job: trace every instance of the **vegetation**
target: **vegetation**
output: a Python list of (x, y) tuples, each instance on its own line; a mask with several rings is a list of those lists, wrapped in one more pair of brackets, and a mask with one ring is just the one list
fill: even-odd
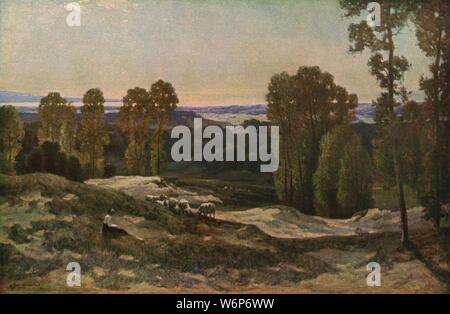
[[(159, 79), (147, 89), (136, 87), (127, 91), (118, 118), (105, 115), (105, 97), (98, 87), (85, 92), (79, 118), (74, 106), (58, 93), (52, 92), (41, 99), (38, 110), (39, 121), (23, 122), (13, 106), (0, 107), (0, 275), (0, 286), (14, 292), (21, 289), (71, 291), (64, 280), (68, 261), (79, 260), (83, 266), (83, 291), (100, 292), (104, 289), (164, 289), (168, 291), (264, 291), (290, 291), (337, 292), (348, 286), (351, 292), (375, 291), (366, 284), (360, 268), (375, 259), (387, 273), (381, 290), (414, 292), (421, 289), (441, 292), (448, 288), (450, 273), (443, 269), (449, 262), (449, 231), (438, 228), (445, 204), (450, 202), (450, 10), (449, 0), (379, 0), (381, 12), (380, 26), (370, 26), (362, 16), (366, 14), (368, 0), (338, 0), (344, 15), (351, 20), (348, 30), (350, 53), (368, 53), (367, 68), (378, 84), (380, 95), (373, 103), (376, 112), (375, 125), (355, 125), (352, 111), (358, 103), (358, 97), (336, 83), (333, 75), (316, 66), (302, 66), (293, 74), (282, 72), (271, 77), (266, 96), (269, 122), (246, 120), (242, 126), (280, 126), (280, 165), (273, 175), (259, 173), (259, 162), (185, 162), (169, 167), (170, 127), (179, 99), (171, 83)], [(402, 83), (411, 66), (407, 58), (398, 53), (398, 35), (412, 23), (415, 27), (418, 46), (429, 64), (429, 72), (417, 79), (425, 98), (423, 102), (415, 102)], [(131, 235), (104, 242), (99, 231), (105, 215), (113, 207), (116, 211), (113, 221)], [(192, 211), (177, 214), (165, 207), (159, 195), (189, 200)], [(218, 221), (195, 215), (202, 203), (212, 200), (218, 205)], [(88, 178), (109, 178), (117, 175), (165, 175), (161, 178), (119, 178), (79, 183)], [(399, 235), (394, 224), (400, 225), (402, 243), (409, 250), (399, 250)], [(422, 208), (409, 208), (420, 204), (426, 207), (428, 215), (424, 215)], [(343, 220), (327, 219), (300, 214), (305, 213)], [(190, 121), (197, 115), (192, 111), (187, 117)], [(408, 218), (415, 223), (410, 231)], [(435, 226), (424, 220), (433, 218)]]
[(268, 117), (273, 124), (280, 126), (280, 166), (274, 177), (274, 182), (281, 200), (286, 204), (293, 205), (307, 213), (315, 213), (313, 176), (316, 169), (320, 153), (319, 149), (321, 138), (336, 125), (348, 123), (348, 110), (357, 105), (357, 96), (353, 94), (348, 94), (346, 89), (335, 84), (333, 76), (326, 72), (322, 72), (319, 67), (300, 67), (296, 75), (292, 76), (284, 72), (272, 77), (267, 95), (268, 109)]
[(77, 125), (75, 108), (65, 99), (58, 93), (52, 92), (41, 99), (38, 110), (41, 126), (39, 132), (39, 142), (42, 143), (48, 141), (58, 143), (63, 151), (68, 154), (72, 154), (74, 149), (76, 136), (76, 127)]
[(26, 173), (43, 172), (59, 175), (75, 181), (82, 181), (83, 177), (83, 172), (79, 160), (74, 156), (67, 156), (60, 148), (58, 143), (45, 141), (41, 146), (34, 148), (28, 156), (26, 164)]
[[(365, 20), (349, 24), (350, 53), (369, 51), (368, 67), (381, 89), (380, 97), (375, 101), (377, 133), (374, 141), (372, 136), (365, 136), (361, 140), (351, 124), (350, 110), (357, 105), (358, 97), (335, 83), (332, 75), (316, 66), (301, 66), (294, 75), (283, 72), (272, 77), (267, 92), (268, 116), (272, 124), (280, 125), (280, 166), (273, 179), (280, 200), (306, 213), (337, 217), (347, 217), (372, 205), (372, 181), (380, 182), (386, 191), (397, 190), (398, 207), (402, 214), (403, 243), (408, 244), (408, 227), (405, 194), (405, 189), (415, 191), (437, 223), (440, 216), (440, 204), (449, 201), (450, 166), (449, 157), (450, 146), (449, 63), (449, 6), (446, 1), (438, 0), (428, 1), (412, 0), (399, 2), (381, 1), (381, 26), (370, 27)], [(90, 89), (84, 94), (80, 123), (78, 127), (75, 108), (58, 93), (50, 93), (41, 99), (39, 107), (40, 126), (37, 134), (25, 128), (11, 108), (2, 108), (2, 116), (11, 115), (8, 123), (2, 123), (2, 134), (0, 166), (3, 172), (18, 173), (41, 171), (59, 174), (78, 180), (94, 177), (110, 177), (124, 170), (116, 166), (124, 156), (129, 175), (159, 175), (165, 172), (170, 144), (168, 133), (172, 115), (179, 101), (174, 88), (169, 82), (158, 80), (148, 90), (138, 87), (127, 91), (119, 116), (118, 131), (112, 126), (106, 128), (104, 108), (105, 100), (101, 89)], [(430, 60), (430, 75), (420, 78), (420, 87), (427, 96), (423, 105), (410, 100), (410, 93), (402, 85), (404, 76), (411, 66), (406, 58), (397, 54), (396, 35), (411, 21), (415, 24), (418, 46)], [(367, 7), (367, 1), (340, 0), (340, 5), (348, 18), (360, 15)], [(245, 164), (230, 163), (225, 165), (210, 163), (205, 166), (210, 171), (225, 171), (232, 169), (256, 171), (258, 164), (250, 162)], [(124, 155), (105, 158), (105, 147), (123, 135), (127, 146)], [(244, 126), (262, 124), (256, 120), (244, 122)], [(12, 134), (13, 141), (7, 141), (7, 134)]]
[(159, 175), (167, 161), (165, 146), (166, 140), (164, 136), (164, 128), (168, 126), (170, 122), (171, 116), (179, 101), (174, 89), (170, 83), (159, 80), (151, 86), (149, 93), (151, 103), (153, 107), (155, 120), (155, 128), (152, 133), (151, 144), (151, 150), (152, 154), (151, 159), (151, 164), (152, 174)]
[(80, 153), (88, 177), (100, 177), (103, 175), (104, 167), (104, 148), (109, 142), (109, 138), (104, 119), (104, 103), (105, 101), (102, 90), (98, 89), (89, 89), (83, 97), (83, 105), (81, 109), (81, 123), (80, 130), (78, 135), (80, 144)]
[(450, 30), (450, 4), (443, 0), (434, 0), (430, 1), (416, 1), (416, 8), (413, 20), (416, 27), (416, 32), (419, 48), (423, 51), (430, 61), (429, 67), (431, 76), (420, 78), (420, 87), (426, 95), (424, 105), (422, 122), (426, 122), (422, 127), (423, 133), (426, 137), (424, 152), (424, 170), (420, 180), (419, 191), (423, 202), (427, 207), (436, 224), (439, 224), (440, 212), (440, 204), (449, 202), (450, 184), (450, 166), (449, 161), (450, 151), (449, 147), (450, 143), (450, 42), (449, 34)]
[(352, 216), (356, 212), (368, 208), (373, 204), (371, 194), (371, 163), (369, 155), (362, 146), (360, 138), (355, 133), (348, 125), (343, 125), (336, 127), (324, 136), (321, 142), (319, 162), (317, 170), (314, 175), (314, 182), (316, 198), (318, 205), (317, 211), (319, 215), (335, 218), (347, 218)]
[[(381, 15), (380, 25), (371, 28), (365, 20), (359, 23), (352, 23), (349, 27), (350, 53), (359, 53), (368, 48), (372, 54), (369, 59), (368, 65), (370, 69), (370, 73), (375, 76), (380, 87), (383, 91), (378, 99), (374, 103), (376, 110), (376, 120), (380, 135), (377, 145), (378, 154), (391, 165), (390, 172), (381, 173), (386, 176), (394, 176), (390, 182), (395, 183), (398, 190), (399, 207), (401, 212), (402, 230), (402, 240), (405, 245), (409, 244), (407, 215), (404, 195), (405, 171), (402, 149), (404, 145), (405, 135), (402, 128), (403, 121), (399, 121), (394, 109), (399, 103), (397, 98), (401, 96), (406, 97), (407, 93), (401, 85), (405, 72), (409, 70), (410, 65), (406, 58), (395, 54), (395, 37), (405, 26), (412, 11), (412, 7), (408, 1), (380, 1)], [(359, 16), (367, 7), (367, 1), (340, 0), (340, 5), (344, 10), (347, 17)], [(387, 168), (378, 168), (382, 170)]]
[(153, 111), (150, 105), (148, 92), (142, 88), (137, 87), (129, 90), (123, 100), (123, 106), (121, 109), (119, 119), (119, 127), (128, 140), (128, 144), (125, 157), (127, 163), (128, 173), (132, 175), (146, 175), (146, 165), (149, 161), (146, 157), (146, 146), (149, 139), (149, 129), (153, 115)]
[(24, 136), (24, 125), (13, 106), (4, 106), (0, 108), (0, 172), (5, 173), (13, 173), (15, 168), (15, 159), (21, 149), (21, 143)]
[[(135, 175), (156, 174), (160, 174), (167, 160), (166, 152), (165, 148), (166, 144), (164, 128), (167, 127), (170, 122), (172, 112), (176, 109), (178, 98), (173, 87), (170, 83), (159, 80), (152, 85), (149, 91), (139, 87), (129, 90), (123, 100), (123, 106), (120, 112), (120, 130), (124, 133), (128, 140), (128, 145), (126, 153), (126, 160), (129, 173)], [(150, 140), (149, 130), (153, 122), (155, 126)]]

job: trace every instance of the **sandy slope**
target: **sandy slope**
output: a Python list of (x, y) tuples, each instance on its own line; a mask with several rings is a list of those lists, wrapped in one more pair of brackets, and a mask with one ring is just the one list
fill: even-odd
[[(348, 219), (330, 219), (302, 214), (298, 210), (281, 205), (250, 208), (245, 210), (234, 210), (226, 203), (229, 198), (224, 201), (224, 207), (219, 206), (216, 216), (217, 220), (254, 226), (266, 234), (277, 239), (309, 241), (307, 255), (331, 267), (333, 271), (328, 271), (316, 276), (298, 281), (296, 277), (300, 278), (309, 271), (288, 263), (266, 269), (269, 278), (286, 276), (286, 281), (268, 280), (276, 285), (258, 284), (249, 284), (239, 289), (254, 292), (333, 292), (395, 292), (400, 293), (423, 292), (432, 293), (449, 291), (448, 284), (438, 278), (420, 261), (414, 258), (410, 252), (402, 250), (399, 242), (400, 234), (400, 216), (398, 211), (372, 209)], [(194, 194), (188, 186), (178, 187), (162, 182), (160, 178), (144, 179), (115, 178), (111, 181), (100, 180), (95, 184), (106, 185), (116, 189), (122, 185), (121, 190), (130, 195), (141, 195), (145, 193), (154, 195), (160, 192), (167, 192), (176, 197), (188, 197), (192, 195), (213, 199), (218, 198), (224, 194), (211, 195), (210, 189), (205, 196), (197, 190)], [(409, 226), (414, 240), (425, 243), (431, 240), (433, 244), (427, 244), (428, 257), (445, 269), (448, 267), (441, 254), (437, 237), (432, 240), (434, 233), (432, 223), (424, 219), (423, 207), (408, 208)], [(383, 286), (375, 289), (367, 287), (365, 280), (367, 273), (366, 264), (373, 261), (379, 262), (383, 272)], [(351, 243), (355, 237), (364, 239), (364, 245)], [(157, 183), (158, 187), (153, 186), (145, 181), (152, 180)], [(355, 232), (358, 228), (363, 232), (363, 236), (357, 236)], [(232, 286), (228, 286), (229, 291), (239, 291)], [(374, 236), (380, 236), (380, 240), (370, 240)], [(336, 239), (342, 239), (338, 244)], [(389, 235), (385, 241), (385, 234)], [(257, 273), (251, 276), (258, 277)], [(425, 234), (425, 239), (420, 237)]]
[(108, 179), (92, 179), (85, 182), (87, 184), (105, 188), (109, 188), (121, 191), (140, 200), (144, 200), (147, 195), (159, 196), (160, 194), (164, 194), (170, 197), (174, 197), (187, 199), (193, 205), (197, 206), (201, 203), (210, 201), (218, 203), (222, 203), (222, 201), (217, 197), (210, 194), (203, 194), (199, 195), (198, 193), (181, 188), (169, 183), (157, 176), (148, 177), (134, 176), (118, 176)]
[[(388, 210), (370, 209), (365, 216), (356, 216), (349, 219), (328, 219), (320, 217), (304, 215), (295, 209), (283, 206), (273, 207), (255, 208), (243, 211), (218, 211), (216, 218), (218, 219), (247, 224), (254, 225), (267, 234), (274, 237), (283, 238), (293, 238), (302, 239), (315, 238), (327, 236), (354, 236), (356, 228), (360, 228), (364, 232), (371, 233), (394, 232), (400, 232), (400, 218), (399, 211), (395, 212)], [(432, 223), (423, 219), (423, 208), (417, 207), (408, 210), (410, 226), (412, 230), (421, 229), (429, 229)]]

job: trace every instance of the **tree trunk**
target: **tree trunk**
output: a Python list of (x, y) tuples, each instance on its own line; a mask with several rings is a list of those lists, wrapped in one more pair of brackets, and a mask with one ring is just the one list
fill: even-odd
[[(393, 146), (393, 153), (396, 183), (397, 187), (399, 206), (401, 219), (402, 239), (402, 243), (405, 247), (409, 245), (409, 239), (408, 220), (405, 200), (404, 195), (403, 167), (399, 150), (399, 144), (398, 140), (395, 140)], [(394, 53), (395, 47), (393, 39), (392, 26), (388, 22), (387, 29), (387, 38), (389, 46), (388, 73), (388, 88), (389, 110), (392, 117), (389, 116), (390, 124), (394, 123), (396, 119), (394, 109), (395, 104), (394, 93), (395, 93), (394, 86), (394, 69), (393, 65), (394, 59)], [(388, 4), (387, 13), (391, 17), (391, 9)], [(402, 136), (402, 134), (394, 134), (394, 136)], [(402, 121), (400, 126), (402, 130)]]
[(159, 127), (158, 126), (157, 139), (157, 175), (160, 175), (160, 136), (161, 136)]
[(407, 247), (410, 243), (409, 238), (409, 233), (407, 212), (405, 199), (404, 194), (403, 171), (403, 167), (401, 157), (398, 150), (398, 142), (395, 140), (393, 149), (394, 153), (395, 165), (395, 173), (397, 188), (400, 213), (402, 234), (402, 244)]
[(433, 74), (433, 80), (434, 80), (432, 105), (433, 109), (434, 138), (433, 161), (433, 188), (435, 196), (435, 200), (432, 206), (432, 214), (436, 225), (439, 226), (440, 212), (440, 206), (442, 201), (441, 184), (441, 177), (444, 173), (445, 169), (442, 169), (443, 161), (441, 157), (443, 152), (444, 146), (443, 146), (440, 121), (440, 105), (441, 103), (439, 95), (439, 90), (441, 54), (441, 45), (442, 31), (439, 30), (437, 45), (437, 53), (434, 65)]
[(287, 158), (285, 155), (284, 166), (284, 175), (283, 182), (284, 186), (283, 193), (283, 203), (288, 204), (288, 192), (287, 181), (288, 173)]
[[(388, 25), (387, 30), (387, 38), (389, 46), (388, 68), (388, 97), (390, 109), (389, 107), (390, 114), (394, 112), (395, 99), (394, 101), (394, 71), (393, 66), (394, 56), (394, 52), (395, 46), (394, 46), (392, 29), (390, 25)], [(386, 9), (388, 10), (388, 14), (390, 15), (390, 6)]]

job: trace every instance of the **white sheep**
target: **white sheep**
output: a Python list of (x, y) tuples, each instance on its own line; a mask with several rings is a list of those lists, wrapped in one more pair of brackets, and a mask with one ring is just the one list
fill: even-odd
[(146, 201), (155, 202), (159, 200), (160, 198), (159, 196), (149, 195), (148, 195), (145, 197)]
[(171, 197), (171, 198), (165, 200), (164, 202), (164, 206), (168, 209), (172, 211), (175, 211), (178, 205), (178, 200), (175, 198)]
[(189, 211), (190, 210), (190, 206), (189, 202), (185, 199), (180, 199), (178, 202), (178, 206), (181, 211), (185, 213)]
[(208, 203), (202, 203), (199, 208), (198, 210), (198, 214), (201, 216), (203, 216), (215, 218), (215, 214), (216, 208), (215, 204), (210, 202), (206, 202)]

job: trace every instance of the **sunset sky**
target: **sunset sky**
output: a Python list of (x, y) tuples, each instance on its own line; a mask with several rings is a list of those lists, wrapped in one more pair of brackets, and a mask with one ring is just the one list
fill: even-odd
[[(65, 96), (80, 96), (89, 88), (100, 87), (108, 98), (121, 98), (128, 88), (138, 86), (149, 88), (151, 83), (159, 79), (170, 81), (174, 86), (183, 105), (220, 105), (264, 103), (268, 83), (272, 75), (284, 71), (294, 73), (302, 65), (317, 65), (334, 75), (337, 83), (358, 94), (361, 101), (370, 101), (381, 93), (373, 77), (368, 73), (367, 54), (349, 55), (347, 27), (351, 21), (342, 18), (342, 12), (335, 0), (253, 1), (177, 1), (86, 0), (78, 1), (82, 10), (80, 27), (67, 27), (65, 5), (71, 1), (47, 0), (0, 0), (0, 90), (19, 91), (41, 96), (51, 91), (59, 91)], [(412, 64), (412, 69), (407, 74), (405, 84), (410, 90), (417, 91), (420, 76), (428, 72), (426, 59), (417, 46), (413, 28), (407, 28), (398, 37), (398, 49)]]

